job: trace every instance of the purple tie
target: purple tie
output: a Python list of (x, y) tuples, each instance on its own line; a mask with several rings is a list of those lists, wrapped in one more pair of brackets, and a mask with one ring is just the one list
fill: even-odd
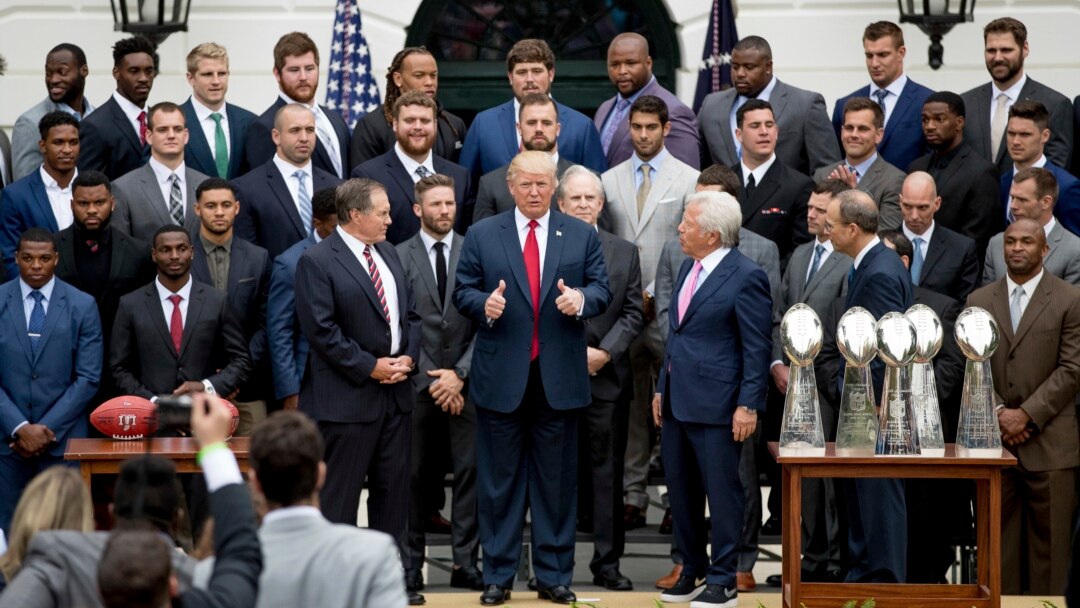
[(678, 320), (681, 325), (693, 295), (696, 290), (698, 281), (703, 268), (701, 261), (696, 261), (691, 271), (689, 284), (683, 288), (680, 293), (678, 305)]
[(620, 98), (617, 103), (601, 135), (601, 145), (606, 155), (612, 143), (615, 132), (618, 128), (626, 119), (626, 113), (631, 104), (629, 100)]

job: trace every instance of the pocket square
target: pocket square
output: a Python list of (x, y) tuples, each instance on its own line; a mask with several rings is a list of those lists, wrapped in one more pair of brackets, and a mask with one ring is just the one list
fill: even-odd
[(238, 284), (243, 283), (251, 282), (256, 280), (255, 277), (250, 277), (246, 278), (243, 278), (238, 280)]
[(762, 209), (760, 213), (763, 215), (787, 215), (788, 211), (778, 208), (774, 207), (772, 208)]

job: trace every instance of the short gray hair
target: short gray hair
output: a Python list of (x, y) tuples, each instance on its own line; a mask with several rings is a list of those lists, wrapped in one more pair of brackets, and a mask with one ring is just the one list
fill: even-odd
[(347, 224), (350, 220), (350, 210), (355, 209), (364, 214), (368, 214), (373, 210), (372, 196), (375, 191), (385, 191), (384, 186), (375, 180), (364, 178), (352, 178), (337, 186), (335, 192), (335, 200), (339, 222)]
[(847, 190), (841, 193), (836, 197), (840, 202), (839, 212), (841, 221), (845, 223), (853, 223), (865, 234), (876, 234), (878, 230), (879, 216), (877, 205), (873, 198), (865, 192), (857, 190)]
[(739, 242), (739, 230), (742, 224), (742, 215), (740, 205), (734, 197), (726, 192), (702, 191), (691, 195), (687, 198), (686, 206), (697, 205), (700, 210), (698, 221), (699, 226), (703, 231), (719, 233), (721, 244), (725, 247), (736, 247)]
[(594, 187), (601, 199), (605, 198), (604, 190), (602, 180), (595, 172), (588, 168), (581, 165), (571, 165), (561, 176), (556, 192), (556, 200), (563, 200), (565, 197), (565, 190), (567, 182), (576, 177), (586, 177), (590, 179)]

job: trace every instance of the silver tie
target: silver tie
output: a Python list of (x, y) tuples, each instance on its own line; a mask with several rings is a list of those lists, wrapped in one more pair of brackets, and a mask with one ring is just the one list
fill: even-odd
[(1010, 311), (1013, 333), (1015, 334), (1022, 317), (1023, 311), (1023, 299), (1025, 296), (1025, 292), (1022, 286), (1018, 286), (1014, 288), (1010, 304)]

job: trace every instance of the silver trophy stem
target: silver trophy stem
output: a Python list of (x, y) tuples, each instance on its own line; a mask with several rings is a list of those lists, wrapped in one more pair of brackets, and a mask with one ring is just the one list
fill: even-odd
[(911, 390), (915, 408), (918, 436), (921, 452), (925, 456), (944, 456), (945, 449), (940, 410), (936, 386), (935, 372), (932, 363), (916, 363), (912, 363), (911, 376)]
[(791, 365), (779, 443), (781, 456), (825, 456), (825, 443), (813, 363), (803, 366)]
[(845, 368), (843, 389), (836, 440), (836, 454), (843, 456), (869, 456), (874, 455), (879, 426), (873, 391), (872, 377), (869, 366), (854, 366), (847, 364)]
[(920, 455), (918, 432), (914, 410), (908, 365), (901, 367), (886, 365), (886, 369), (879, 415), (879, 431), (876, 444), (875, 455), (892, 456)]
[(993, 377), (989, 360), (977, 361), (969, 359), (966, 364), (961, 406), (956, 445), (958, 456), (971, 457), (996, 457), (1000, 455), (1002, 446), (998, 423), (994, 407)]

